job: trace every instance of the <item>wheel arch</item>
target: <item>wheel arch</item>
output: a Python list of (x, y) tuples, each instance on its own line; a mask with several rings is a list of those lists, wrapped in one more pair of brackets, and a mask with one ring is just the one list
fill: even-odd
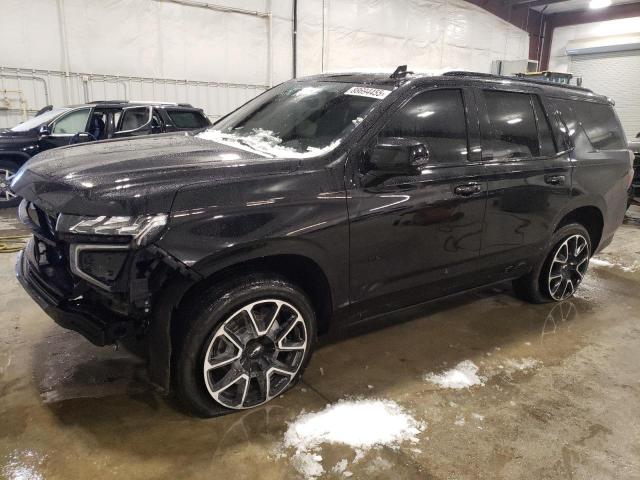
[(0, 151), (0, 161), (8, 161), (14, 163), (19, 167), (31, 158), (28, 154), (18, 151)]
[(172, 354), (179, 324), (179, 311), (213, 284), (247, 272), (265, 272), (283, 277), (297, 285), (308, 295), (317, 313), (318, 335), (328, 332), (333, 309), (333, 298), (329, 279), (320, 265), (312, 258), (299, 254), (273, 254), (228, 262), (222, 267), (216, 270), (210, 270), (199, 279), (189, 279), (180, 275), (169, 280), (157, 294), (159, 299), (154, 306), (153, 318), (149, 327), (149, 374), (152, 382), (168, 394), (171, 383)]
[(591, 243), (592, 253), (596, 252), (601, 241), (604, 228), (604, 216), (601, 209), (593, 205), (584, 205), (573, 209), (565, 214), (555, 225), (554, 232), (566, 225), (573, 223), (578, 223), (584, 226), (589, 234)]

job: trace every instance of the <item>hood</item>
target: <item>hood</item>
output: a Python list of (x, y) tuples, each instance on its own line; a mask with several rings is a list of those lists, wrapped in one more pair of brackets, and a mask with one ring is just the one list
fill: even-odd
[(299, 161), (269, 158), (253, 152), (198, 138), (190, 134), (178, 133), (96, 142), (53, 149), (34, 156), (20, 169), (12, 183), (12, 190), (18, 195), (46, 209), (56, 212), (84, 215), (131, 215), (161, 213), (169, 213), (174, 196), (180, 188), (202, 182), (214, 183), (232, 181), (240, 177), (259, 176), (292, 171)]
[(22, 131), (16, 132), (9, 129), (0, 130), (0, 144), (13, 143), (23, 143), (26, 141), (39, 138), (37, 131), (33, 130)]

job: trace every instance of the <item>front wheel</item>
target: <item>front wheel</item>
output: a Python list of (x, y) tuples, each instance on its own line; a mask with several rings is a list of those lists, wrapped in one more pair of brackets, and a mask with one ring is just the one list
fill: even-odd
[(525, 300), (534, 303), (558, 302), (571, 298), (582, 281), (587, 271), (591, 252), (590, 236), (586, 229), (580, 224), (568, 224), (555, 232), (551, 243), (553, 245), (544, 259), (536, 265), (530, 273), (514, 281), (513, 285), (516, 295)]
[(229, 411), (247, 409), (266, 403), (281, 394), (297, 382), (308, 362), (315, 343), (316, 321), (311, 303), (304, 292), (283, 278), (259, 273), (235, 278), (206, 290), (197, 303), (183, 312), (177, 320), (186, 322), (178, 327), (174, 368), (175, 392), (179, 400), (190, 412), (207, 417), (223, 414)]

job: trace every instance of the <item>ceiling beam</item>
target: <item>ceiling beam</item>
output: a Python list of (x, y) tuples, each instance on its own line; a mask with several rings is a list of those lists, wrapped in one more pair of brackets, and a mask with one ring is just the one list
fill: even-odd
[(538, 6), (542, 6), (551, 4), (560, 3), (568, 1), (569, 0), (525, 0), (523, 1), (519, 1), (513, 4), (514, 8), (518, 8), (523, 7), (532, 8)]

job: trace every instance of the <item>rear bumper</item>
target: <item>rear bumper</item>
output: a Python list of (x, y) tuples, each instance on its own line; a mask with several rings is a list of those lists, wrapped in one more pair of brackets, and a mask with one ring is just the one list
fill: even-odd
[(71, 300), (65, 293), (55, 286), (40, 269), (33, 253), (34, 244), (32, 239), (23, 251), (19, 253), (16, 264), (16, 277), (26, 291), (36, 302), (56, 323), (64, 328), (78, 332), (95, 345), (102, 346), (114, 343), (118, 339), (124, 337), (132, 328), (132, 322), (112, 312), (107, 311), (99, 306), (89, 308)]

